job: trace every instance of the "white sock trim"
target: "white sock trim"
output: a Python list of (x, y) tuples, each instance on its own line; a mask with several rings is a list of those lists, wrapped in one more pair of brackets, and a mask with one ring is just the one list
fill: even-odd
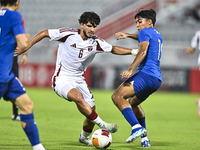
[(139, 124), (135, 124), (137, 125), (132, 126), (132, 130), (137, 129), (135, 128), (140, 128), (142, 126)]
[(141, 138), (141, 142), (147, 141), (150, 140), (146, 137), (142, 137), (144, 138)]
[(45, 150), (45, 149), (41, 143), (38, 144), (33, 146), (33, 150)]

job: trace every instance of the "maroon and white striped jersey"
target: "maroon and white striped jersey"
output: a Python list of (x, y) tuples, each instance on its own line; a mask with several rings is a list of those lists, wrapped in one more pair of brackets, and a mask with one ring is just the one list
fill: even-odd
[(111, 52), (112, 48), (112, 46), (102, 39), (96, 36), (94, 36), (85, 41), (81, 38), (80, 33), (80, 29), (72, 28), (61, 28), (59, 29), (50, 29), (48, 30), (50, 38), (50, 40), (55, 40), (60, 42), (57, 54), (56, 66), (55, 75), (59, 72), (59, 76), (72, 76), (70, 77), (78, 76), (82, 76), (84, 72), (93, 59), (96, 53), (109, 52)]
[(199, 45), (199, 51), (200, 49), (200, 30), (198, 30), (195, 34), (191, 41), (191, 47), (193, 48), (197, 48), (197, 45)]

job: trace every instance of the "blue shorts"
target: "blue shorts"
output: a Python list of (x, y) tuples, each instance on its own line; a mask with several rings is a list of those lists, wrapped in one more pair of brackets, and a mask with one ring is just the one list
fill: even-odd
[(3, 96), (4, 100), (13, 100), (20, 96), (21, 95), (26, 93), (26, 92), (23, 86), (20, 82), (17, 77), (15, 77), (12, 79), (7, 83), (0, 83), (0, 100)]
[(155, 77), (147, 74), (140, 71), (141, 72), (139, 72), (135, 74), (125, 81), (125, 82), (129, 82), (134, 85), (133, 86), (135, 91), (135, 93), (136, 97), (142, 101), (146, 100), (149, 96), (150, 95), (154, 92), (158, 90), (161, 85), (162, 81)]

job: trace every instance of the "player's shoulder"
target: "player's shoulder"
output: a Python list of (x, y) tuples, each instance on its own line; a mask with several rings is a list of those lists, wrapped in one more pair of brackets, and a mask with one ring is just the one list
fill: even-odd
[(162, 35), (158, 32), (160, 31), (158, 31), (154, 28), (150, 27), (152, 28), (145, 28), (140, 31), (141, 34), (148, 34), (146, 35), (150, 34), (149, 35), (153, 34), (157, 34)]
[(140, 30), (138, 34), (138, 38), (140, 39), (144, 37), (145, 36), (150, 36), (151, 35), (151, 31), (150, 33), (149, 28), (145, 28), (141, 30)]
[(17, 11), (14, 11), (7, 9), (3, 9), (2, 8), (1, 13), (6, 15), (6, 17), (17, 17), (22, 15)]
[(16, 18), (20, 17), (21, 18), (22, 17), (20, 13), (17, 11), (9, 11), (10, 15), (14, 18)]
[(14, 15), (18, 15), (21, 16), (20, 12), (16, 11), (12, 11), (12, 12)]
[(80, 29), (76, 28), (62, 27), (63, 28), (59, 28), (59, 32), (61, 33), (66, 32), (70, 32), (79, 33), (80, 31)]
[(95, 40), (99, 41), (104, 42), (105, 40), (101, 38), (96, 35), (95, 35), (91, 38), (94, 40)]
[(140, 29), (139, 34), (149, 34), (150, 33), (150, 29), (149, 28), (145, 28), (141, 30)]
[(145, 28), (140, 31), (142, 33), (147, 33), (158, 32), (155, 28), (151, 27), (149, 28)]
[(3, 9), (4, 13), (4, 17), (6, 18), (6, 22), (4, 23), (7, 23), (9, 26), (17, 23), (19, 23), (23, 20), (20, 18), (22, 18), (21, 14), (17, 11), (13, 11), (8, 9)]
[(195, 32), (195, 36), (196, 35), (200, 36), (200, 30), (198, 30)]
[(15, 22), (19, 22), (20, 21), (21, 22), (22, 21), (22, 17), (20, 13), (17, 11), (10, 11), (10, 19)]

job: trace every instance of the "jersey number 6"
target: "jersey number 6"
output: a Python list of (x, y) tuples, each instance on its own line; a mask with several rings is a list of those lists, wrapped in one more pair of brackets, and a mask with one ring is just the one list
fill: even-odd
[(81, 49), (79, 52), (79, 53), (78, 57), (81, 58), (82, 58), (83, 54), (83, 50)]

